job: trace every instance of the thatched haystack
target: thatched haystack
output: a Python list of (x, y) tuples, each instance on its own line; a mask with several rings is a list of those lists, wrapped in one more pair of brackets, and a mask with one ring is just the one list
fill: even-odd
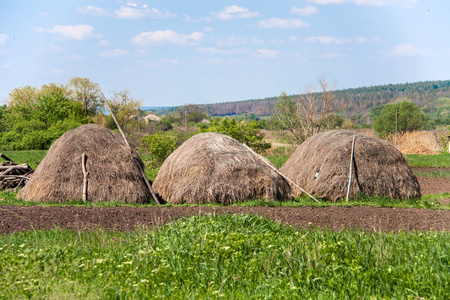
[(218, 203), (229, 204), (244, 201), (248, 199), (264, 198), (281, 200), (289, 197), (290, 187), (286, 181), (262, 160), (266, 159), (249, 151), (242, 144), (228, 136), (218, 133), (202, 133), (194, 136), (185, 142), (165, 160), (153, 184), (153, 188), (165, 201), (176, 204), (187, 203), (195, 204), (204, 203)]
[(411, 168), (402, 154), (391, 144), (383, 140), (362, 135), (358, 133), (345, 130), (335, 130), (316, 134), (300, 145), (280, 170), (285, 175), (305, 190), (321, 198), (333, 201), (346, 197), (349, 179), (350, 164), (353, 136), (356, 135), (354, 154), (354, 161), (350, 197), (356, 197), (361, 193), (371, 196), (383, 195), (399, 199), (404, 199), (414, 197), (420, 197), (420, 188), (417, 180)]
[(65, 201), (82, 198), (83, 190), (82, 154), (85, 153), (87, 157), (86, 164), (86, 170), (89, 174), (88, 191), (88, 201), (96, 202), (114, 200), (132, 203), (147, 203), (152, 198), (138, 165), (145, 167), (137, 152), (128, 147), (119, 135), (110, 130), (94, 124), (87, 124), (67, 132), (52, 144), (47, 154), (35, 171), (33, 177), (19, 193), (18, 197), (27, 201), (31, 200), (40, 201)]

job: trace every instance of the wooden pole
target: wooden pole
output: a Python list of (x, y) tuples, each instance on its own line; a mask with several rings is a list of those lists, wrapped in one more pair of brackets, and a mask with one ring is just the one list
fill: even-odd
[(347, 203), (349, 200), (349, 196), (351, 185), (352, 177), (352, 173), (353, 161), (354, 153), (355, 141), (356, 137), (354, 134), (353, 139), (352, 145), (351, 158), (350, 163), (349, 180), (347, 192), (346, 201)]
[[(299, 189), (315, 201), (319, 203), (320, 203), (318, 200), (309, 193), (295, 183), (283, 174), (280, 172), (267, 161), (263, 158), (262, 157), (263, 162), (278, 174), (281, 176), (291, 184), (298, 188)], [(253, 153), (253, 154), (258, 155), (255, 151), (245, 144), (243, 144), (246, 149)]]
[[(141, 166), (138, 163), (138, 167), (151, 194), (153, 198), (158, 205), (162, 205), (161, 204), (145, 174), (145, 173)], [(131, 148), (126, 138), (126, 137), (122, 131), (120, 126), (117, 121), (109, 105), (108, 104), (106, 99), (102, 92), (101, 94), (107, 107), (110, 112), (112, 117), (116, 124), (116, 125), (120, 132), (126, 144), (129, 148)]]
[(89, 173), (86, 169), (86, 163), (87, 157), (85, 153), (83, 153), (82, 156), (82, 163), (83, 181), (83, 189), (82, 198), (84, 202), (87, 202), (88, 200), (88, 189)]

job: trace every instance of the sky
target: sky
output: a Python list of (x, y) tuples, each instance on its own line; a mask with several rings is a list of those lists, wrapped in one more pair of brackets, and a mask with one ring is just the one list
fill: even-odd
[(282, 93), (297, 94), (305, 92), (308, 84), (316, 84), (318, 77), (323, 76), (338, 89), (432, 80), (450, 80), (450, 0), (276, 0), (221, 1), (201, 0), (178, 1), (104, 0), (0, 0), (0, 103), (5, 104), (12, 89), (27, 86), (39, 87), (49, 83), (67, 83), (71, 77), (85, 77), (100, 85), (106, 97), (123, 90), (129, 90), (133, 98), (142, 100), (142, 106), (175, 106), (187, 104), (204, 104), (274, 97)]

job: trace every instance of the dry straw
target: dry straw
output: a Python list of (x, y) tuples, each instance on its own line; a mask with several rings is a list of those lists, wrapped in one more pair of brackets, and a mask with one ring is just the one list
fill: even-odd
[(356, 136), (354, 154), (354, 162), (352, 170), (352, 180), (350, 188), (350, 197), (355, 198), (362, 193), (371, 196), (385, 195), (393, 198), (402, 199), (413, 197), (420, 197), (420, 186), (411, 168), (402, 154), (391, 144), (386, 141), (366, 136), (355, 132), (342, 130), (324, 132), (314, 135), (298, 147), (290, 158), (279, 171), (309, 192), (316, 195), (320, 198), (334, 201), (346, 197), (349, 180), (349, 164), (351, 156), (353, 136)]
[(218, 133), (203, 133), (196, 135), (185, 142), (165, 160), (153, 184), (154, 189), (165, 201), (176, 204), (187, 203), (197, 204), (202, 203), (216, 203), (229, 204), (244, 201), (248, 199), (264, 198), (273, 199), (288, 199), (291, 191), (289, 184), (273, 169), (264, 162), (265, 158), (255, 153), (248, 151), (242, 144), (228, 136)]
[(82, 154), (86, 154), (86, 168), (89, 173), (88, 196), (89, 201), (97, 202), (102, 201), (115, 200), (130, 203), (148, 203), (151, 196), (149, 191), (139, 170), (139, 166), (145, 167), (137, 152), (128, 147), (120, 136), (110, 130), (94, 124), (87, 124), (67, 132), (53, 143), (45, 157), (36, 170), (32, 178), (23, 189), (19, 192), (18, 197), (27, 201), (31, 200), (40, 201), (67, 201), (73, 199), (81, 199), (83, 195), (83, 187)]

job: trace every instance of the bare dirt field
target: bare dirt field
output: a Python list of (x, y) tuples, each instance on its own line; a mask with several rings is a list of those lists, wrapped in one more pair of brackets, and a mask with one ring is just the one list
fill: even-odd
[[(230, 213), (228, 214), (245, 213), (263, 215), (285, 224), (307, 228), (311, 225), (331, 228), (335, 230), (346, 228), (361, 228), (365, 230), (387, 231), (436, 230), (443, 230), (450, 231), (450, 210), (402, 209), (367, 207), (328, 207), (322, 208), (304, 207), (300, 208), (278, 207), (110, 207), (52, 207), (30, 206), (32, 207), (3, 205), (0, 209), (0, 234), (16, 233), (29, 230), (58, 228), (78, 231), (87, 230), (115, 230), (130, 231), (142, 226), (151, 228), (165, 224), (179, 218), (199, 214), (213, 213), (217, 214)], [(450, 192), (450, 179), (418, 177), (423, 194), (440, 194)], [(450, 199), (441, 199), (442, 204), (448, 204)]]

